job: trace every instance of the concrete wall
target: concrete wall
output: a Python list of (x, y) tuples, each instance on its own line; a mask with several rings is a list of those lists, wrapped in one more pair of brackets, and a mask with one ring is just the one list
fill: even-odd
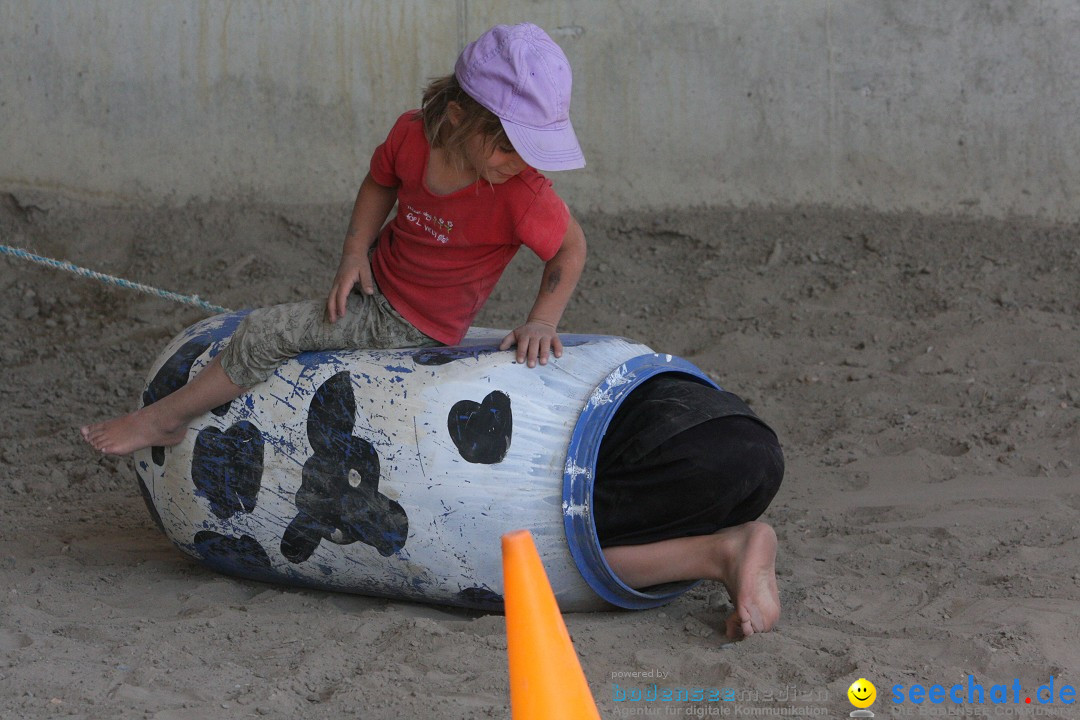
[(987, 215), (1024, 214), (1052, 220), (1080, 220), (1080, 4), (1072, 0), (736, 0), (666, 2), (598, 0), (1, 0), (0, 10), (0, 189), (42, 188), (113, 200), (181, 203), (192, 198), (258, 199), (297, 203), (351, 200), (371, 152), (399, 112), (416, 105), (426, 78), (449, 72), (460, 46), (493, 23), (531, 20), (546, 28), (565, 49), (576, 72), (572, 114), (589, 162), (587, 169), (553, 176), (572, 206), (616, 211), (637, 207), (806, 203)]

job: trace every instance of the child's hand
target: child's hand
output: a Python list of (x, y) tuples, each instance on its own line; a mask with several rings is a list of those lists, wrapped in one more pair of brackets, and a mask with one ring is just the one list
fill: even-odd
[(527, 362), (529, 368), (535, 367), (539, 359), (539, 365), (546, 365), (550, 354), (553, 353), (556, 358), (561, 357), (563, 348), (561, 341), (554, 325), (537, 321), (529, 321), (514, 330), (503, 339), (499, 347), (501, 351), (517, 345), (516, 359), (518, 363)]
[(363, 292), (368, 295), (374, 294), (374, 283), (369, 260), (366, 254), (360, 255), (343, 255), (334, 281), (327, 300), (327, 318), (331, 324), (345, 315), (348, 297), (356, 285), (360, 286)]

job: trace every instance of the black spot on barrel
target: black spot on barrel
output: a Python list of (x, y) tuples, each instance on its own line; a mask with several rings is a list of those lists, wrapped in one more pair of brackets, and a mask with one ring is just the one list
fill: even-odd
[(500, 391), (492, 391), (480, 403), (470, 400), (461, 400), (454, 404), (449, 413), (448, 420), (449, 433), (462, 458), (471, 463), (492, 464), (501, 462), (505, 457), (511, 444), (512, 428), (512, 417), (510, 396)]
[[(350, 373), (344, 370), (330, 378), (317, 389), (310, 404), (307, 422), (308, 441), (315, 453), (304, 463), (300, 486), (295, 497), (297, 513), (284, 532), (281, 543), (281, 553), (293, 563), (306, 562), (324, 539), (342, 545), (359, 542), (373, 546), (382, 556), (389, 556), (404, 547), (408, 533), (408, 516), (401, 505), (378, 491), (381, 469), (379, 456), (373, 445), (364, 438), (353, 435), (356, 407)], [(356, 485), (349, 478), (355, 474)]]
[(489, 588), (477, 586), (464, 589), (458, 593), (458, 597), (462, 604), (467, 606), (485, 610), (498, 611), (500, 612), (504, 610), (504, 601), (503, 597)]
[(223, 431), (209, 426), (199, 432), (194, 445), (191, 472), (192, 480), (198, 492), (209, 501), (211, 511), (220, 519), (225, 519), (239, 513), (248, 513), (254, 510), (263, 472), (264, 440), (259, 430), (250, 422), (242, 421)]
[(199, 357), (209, 348), (212, 342), (204, 338), (197, 338), (186, 343), (163, 364), (148, 385), (142, 396), (144, 406), (151, 404), (174, 392), (187, 383), (191, 368), (195, 361)]
[(497, 351), (497, 347), (493, 346), (459, 347), (453, 346), (451, 347), (443, 347), (423, 348), (412, 354), (412, 359), (417, 365), (428, 366), (437, 366), (468, 358), (477, 358), (482, 355)]
[(210, 531), (201, 531), (194, 536), (194, 549), (207, 567), (223, 573), (259, 580), (274, 579), (274, 573), (268, 554), (255, 538), (245, 535), (237, 538)]

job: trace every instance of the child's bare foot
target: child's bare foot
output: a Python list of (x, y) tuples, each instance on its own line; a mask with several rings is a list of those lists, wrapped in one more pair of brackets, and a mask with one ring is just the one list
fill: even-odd
[(148, 406), (126, 415), (103, 422), (82, 427), (81, 434), (86, 441), (100, 452), (117, 455), (125, 455), (150, 446), (172, 446), (182, 441), (187, 428), (182, 425), (178, 428), (165, 426), (155, 412), (149, 410), (154, 406)]
[(774, 531), (767, 523), (752, 521), (711, 534), (678, 538), (639, 545), (616, 546), (604, 548), (605, 559), (612, 572), (630, 587), (643, 588), (668, 582), (705, 579), (723, 582), (736, 609), (726, 621), (726, 634), (731, 640), (741, 639), (757, 632), (766, 632), (774, 627), (780, 616), (780, 603), (775, 574), (777, 539)]
[(780, 618), (780, 605), (775, 573), (777, 542), (774, 530), (766, 523), (754, 521), (720, 531), (716, 535), (721, 564), (724, 568), (723, 580), (735, 609), (726, 622), (726, 633), (729, 639), (742, 639), (755, 633), (769, 631)]

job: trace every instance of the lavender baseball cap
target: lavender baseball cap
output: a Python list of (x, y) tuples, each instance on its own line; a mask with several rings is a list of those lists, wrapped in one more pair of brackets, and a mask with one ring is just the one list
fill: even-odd
[(455, 74), (464, 91), (499, 118), (506, 134), (515, 149), (528, 164), (536, 169), (551, 171), (584, 168), (585, 160), (569, 117), (572, 77), (569, 61), (559, 46), (539, 27), (529, 22), (511, 26), (497, 24), (463, 49), (455, 65)]

